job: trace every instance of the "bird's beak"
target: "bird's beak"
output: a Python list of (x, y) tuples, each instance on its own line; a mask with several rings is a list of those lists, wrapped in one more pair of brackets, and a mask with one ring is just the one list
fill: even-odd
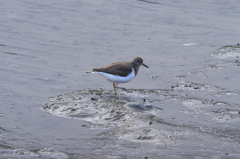
[(148, 68), (150, 68), (148, 66), (143, 63), (142, 64), (142, 65)]

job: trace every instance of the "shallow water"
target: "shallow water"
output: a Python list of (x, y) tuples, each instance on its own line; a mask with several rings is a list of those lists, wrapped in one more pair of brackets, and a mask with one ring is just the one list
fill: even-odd
[[(240, 158), (239, 145), (240, 141), (239, 120), (240, 116), (239, 97), (240, 92), (239, 83), (239, 61), (240, 53), (239, 44), (240, 8), (238, 1), (166, 1), (97, 1), (93, 2), (85, 1), (35, 1), (23, 0), (18, 2), (9, 0), (0, 3), (0, 36), (0, 72), (0, 106), (0, 158), (7, 158), (148, 158)], [(130, 92), (118, 90), (118, 96), (113, 96), (112, 85), (100, 76), (84, 73), (94, 67), (100, 67), (115, 61), (128, 61), (139, 55), (150, 68), (141, 67), (135, 80), (119, 86), (127, 88)]]

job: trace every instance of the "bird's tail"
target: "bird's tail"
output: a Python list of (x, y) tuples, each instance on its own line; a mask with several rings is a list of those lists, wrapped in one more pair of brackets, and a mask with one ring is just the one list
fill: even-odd
[(84, 73), (92, 73), (94, 71), (87, 71)]

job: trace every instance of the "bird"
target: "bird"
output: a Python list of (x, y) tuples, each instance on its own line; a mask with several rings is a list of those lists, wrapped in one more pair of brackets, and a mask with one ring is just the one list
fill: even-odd
[(115, 62), (103, 67), (99, 68), (93, 68), (92, 71), (88, 71), (85, 73), (96, 73), (101, 75), (109, 81), (113, 83), (113, 86), (115, 94), (116, 96), (116, 88), (121, 88), (116, 86), (119, 83), (125, 83), (130, 81), (134, 79), (136, 76), (138, 72), (140, 66), (142, 65), (148, 68), (149, 68), (148, 66), (143, 63), (143, 59), (140, 57), (135, 57), (129, 62)]

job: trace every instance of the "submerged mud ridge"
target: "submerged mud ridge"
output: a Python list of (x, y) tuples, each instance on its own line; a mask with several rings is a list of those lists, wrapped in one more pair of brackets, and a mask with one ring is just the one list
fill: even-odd
[[(186, 71), (183, 74), (173, 77), (174, 81), (166, 82), (170, 89), (156, 89), (152, 90), (142, 89), (133, 89), (128, 92), (118, 89), (118, 95), (114, 95), (114, 91), (108, 91), (100, 89), (96, 90), (86, 89), (64, 94), (49, 98), (46, 104), (39, 106), (39, 108), (58, 116), (84, 120), (90, 123), (89, 129), (101, 129), (105, 131), (96, 138), (106, 139), (109, 143), (99, 149), (93, 148), (92, 154), (106, 155), (110, 151), (113, 157), (127, 157), (122, 154), (129, 154), (128, 157), (143, 157), (146, 153), (150, 155), (144, 157), (156, 157), (167, 156), (175, 158), (182, 157), (190, 158), (194, 156), (219, 158), (224, 157), (239, 158), (240, 134), (240, 130), (239, 126), (240, 118), (239, 87), (235, 85), (239, 78), (239, 67), (236, 62), (240, 56), (238, 44), (221, 48), (212, 53), (214, 60), (208, 60), (205, 66), (196, 70)], [(161, 148), (161, 154), (158, 153)]]
[(96, 90), (91, 90), (85, 89), (87, 90), (83, 90), (70, 93), (63, 94), (55, 97), (51, 97), (48, 102), (44, 105), (39, 107), (42, 109), (47, 110), (52, 113), (56, 115), (73, 118), (82, 119), (90, 122), (97, 127), (101, 126), (106, 127), (124, 124), (126, 121), (130, 121), (139, 117), (139, 113), (146, 112), (150, 114), (155, 113), (161, 111), (161, 108), (156, 107), (150, 103), (153, 101), (149, 101), (149, 94), (155, 93), (161, 96), (161, 94), (156, 90), (149, 92), (145, 90), (138, 90), (131, 93), (122, 92), (118, 95), (114, 96), (114, 92), (110, 91)]

